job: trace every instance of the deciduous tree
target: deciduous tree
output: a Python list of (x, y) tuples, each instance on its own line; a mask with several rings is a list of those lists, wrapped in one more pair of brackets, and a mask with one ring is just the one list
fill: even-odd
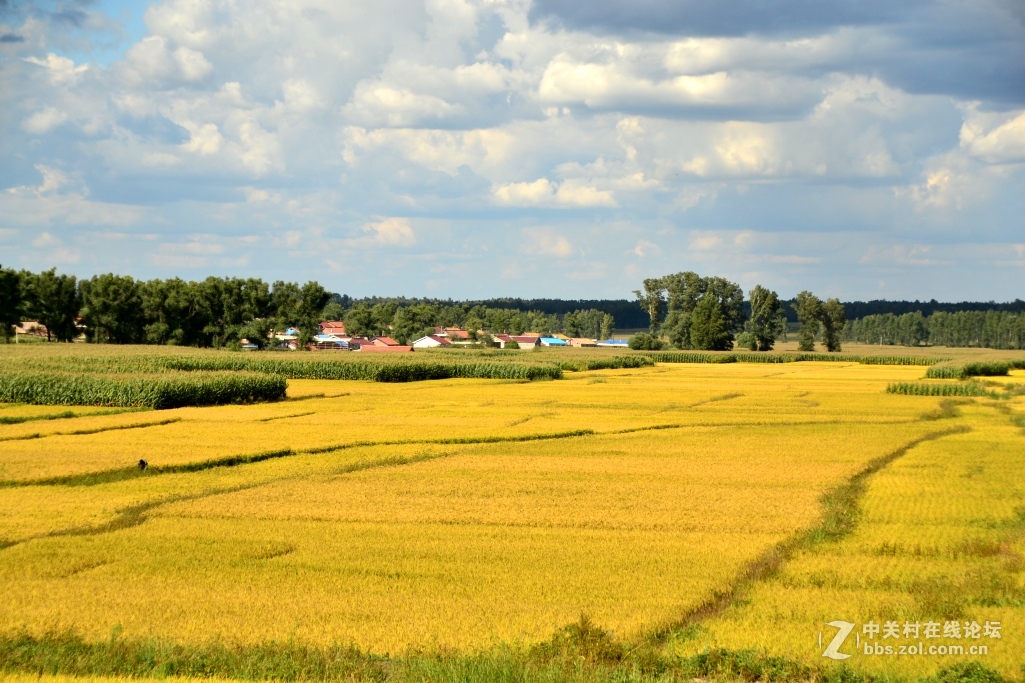
[(797, 314), (800, 325), (799, 332), (799, 341), (798, 350), (807, 352), (814, 351), (814, 343), (821, 324), (821, 300), (809, 291), (805, 290), (799, 293), (793, 306)]

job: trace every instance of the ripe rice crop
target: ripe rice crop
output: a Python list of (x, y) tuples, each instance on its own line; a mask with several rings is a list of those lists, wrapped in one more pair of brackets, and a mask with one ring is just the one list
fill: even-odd
[[(98, 430), (90, 435), (56, 435), (68, 429), (57, 422), (38, 422), (0, 427), (0, 437), (40, 436), (35, 439), (3, 442), (0, 481), (21, 482), (87, 475), (132, 468), (144, 456), (154, 468), (240, 459), (276, 451), (294, 451), (368, 443), (526, 436), (591, 430), (599, 432), (669, 425), (732, 425), (756, 423), (788, 424), (846, 422), (854, 410), (861, 420), (885, 424), (917, 420), (923, 406), (884, 393), (886, 378), (914, 378), (918, 371), (881, 366), (844, 367), (837, 364), (803, 364), (786, 367), (741, 364), (726, 366), (656, 367), (574, 374), (562, 382), (504, 383), (486, 380), (445, 380), (434, 383), (396, 384), (350, 383), (322, 380), (291, 380), (297, 394), (326, 394), (321, 398), (265, 404), (176, 409), (161, 416), (179, 422), (123, 431), (100, 431), (140, 422), (128, 416), (76, 417), (80, 429)], [(588, 384), (595, 376), (605, 380), (600, 384)]]
[[(823, 542), (804, 549), (777, 574), (753, 586), (748, 594), (720, 616), (705, 621), (691, 631), (693, 637), (676, 642), (673, 649), (680, 654), (699, 652), (708, 647), (754, 648), (768, 656), (783, 656), (813, 665), (834, 664), (824, 658), (816, 636), (823, 631), (828, 641), (837, 630), (825, 624), (838, 619), (856, 623), (862, 646), (870, 639), (861, 629), (869, 621), (919, 622), (1002, 623), (1001, 638), (918, 638), (928, 645), (988, 645), (990, 654), (974, 659), (1014, 681), (1020, 674), (1025, 641), (1025, 586), (1021, 579), (1025, 549), (1025, 508), (1021, 501), (1025, 465), (1022, 461), (1022, 436), (1003, 414), (988, 407), (968, 404), (960, 421), (973, 429), (918, 445), (869, 479), (852, 533), (832, 542)], [(851, 674), (876, 675), (893, 680), (919, 680), (943, 667), (970, 661), (973, 657), (956, 655), (868, 657), (857, 650), (854, 633), (840, 652), (853, 655), (842, 664)], [(916, 640), (902, 636), (885, 644), (913, 644)], [(838, 674), (839, 665), (826, 669)]]
[(184, 406), (209, 405), (277, 400), (285, 396), (286, 380), (279, 376), (248, 372), (216, 373), (162, 373), (158, 375), (142, 375), (136, 374), (108, 375), (46, 371), (8, 371), (0, 372), (0, 401), (52, 405), (82, 405), (166, 409)]
[[(535, 642), (585, 612), (625, 637), (639, 634), (727, 585), (745, 562), (817, 518), (821, 492), (879, 454), (932, 427), (922, 424), (888, 432), (857, 422), (846, 425), (765, 426), (687, 429), (585, 437), (566, 441), (430, 447), (422, 462), (334, 474), (325, 472), (154, 507), (143, 524), (109, 534), (40, 538), (0, 552), (0, 596), (8, 607), (0, 618), (0, 631), (23, 625), (34, 631), (56, 622), (95, 638), (103, 638), (119, 622), (128, 636), (149, 633), (187, 642), (203, 642), (209, 633), (247, 644), (295, 637), (321, 645), (352, 642), (377, 652), (400, 652), (409, 646), (474, 648), (512, 639)], [(791, 448), (791, 443), (814, 440), (830, 457)], [(125, 482), (86, 489), (131, 489)], [(99, 503), (103, 492), (82, 492)]]
[[(110, 649), (112, 671), (136, 676), (178, 669), (146, 669), (148, 641), (210, 665), (194, 675), (225, 675), (224, 660), (203, 660), (212, 642), (289, 656), (291, 646), (328, 658), (334, 645), (402, 656), (409, 647), (485, 664), (505, 652), (523, 652), (587, 614), (627, 653), (611, 678), (625, 681), (634, 665), (668, 642), (657, 667), (684, 666), (674, 657), (730, 648), (721, 661), (766, 661), (772, 666), (737, 678), (813, 680), (822, 659), (815, 638), (824, 620), (964, 610), (966, 618), (1004, 620), (1006, 652), (1015, 653), (1025, 637), (1021, 573), (1021, 428), (1023, 399), (1010, 390), (1000, 403), (966, 396), (946, 411), (935, 396), (887, 392), (887, 385), (964, 386), (968, 384), (919, 382), (921, 367), (840, 362), (677, 364), (583, 371), (582, 364), (649, 355), (596, 353), (561, 357), (581, 366), (558, 382), (456, 378), (406, 384), (294, 378), (283, 402), (176, 408), (156, 416), (96, 415), (0, 425), (0, 667), (12, 659), (16, 638), (33, 639), (58, 667), (90, 661), (87, 648)], [(867, 496), (840, 515), (832, 502), (849, 479), (880, 457), (905, 453), (867, 480)], [(455, 351), (422, 355), (420, 363), (517, 365), (512, 353), (482, 350), (449, 363)], [(420, 680), (412, 655), (375, 670), (374, 679)], [(107, 378), (132, 380), (135, 350), (108, 354)], [(665, 669), (667, 679), (715, 678), (715, 664), (697, 670)], [(562, 351), (544, 350), (525, 366), (559, 367)], [(47, 415), (60, 411), (22, 405), (0, 408), (0, 415)], [(717, 599), (724, 612), (690, 625), (690, 614)], [(896, 668), (915, 675), (933, 673), (938, 664), (922, 659)], [(760, 567), (774, 567), (728, 601), (739, 580)], [(968, 426), (974, 430), (902, 450), (923, 437)], [(805, 537), (818, 539), (787, 559), (777, 549)], [(50, 629), (71, 629), (85, 641), (55, 641)], [(887, 672), (886, 666), (852, 660), (854, 671)], [(1007, 677), (1017, 673), (1011, 658), (991, 660)], [(204, 357), (215, 353), (160, 351), (156, 357)], [(117, 649), (112, 632), (141, 645)], [(265, 359), (304, 361), (304, 355), (266, 354)], [(170, 376), (205, 376), (208, 370), (168, 371)], [(237, 675), (271, 675), (268, 669), (241, 668)], [(591, 669), (574, 669), (578, 680), (594, 680)], [(809, 533), (832, 523), (842, 532)], [(468, 670), (438, 676), (464, 680)], [(530, 679), (516, 668), (506, 679)]]

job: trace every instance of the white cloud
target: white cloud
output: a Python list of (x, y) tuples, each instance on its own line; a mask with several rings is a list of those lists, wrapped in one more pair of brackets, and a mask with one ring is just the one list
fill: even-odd
[(38, 135), (45, 134), (68, 120), (67, 114), (52, 107), (45, 107), (45, 108), (31, 115), (24, 120), (21, 127), (27, 132)]
[(977, 105), (969, 108), (960, 132), (960, 146), (970, 154), (988, 163), (1008, 163), (1025, 162), (1025, 109), (1003, 114), (986, 114), (979, 111)]
[(655, 254), (659, 255), (663, 252), (657, 245), (649, 241), (643, 239), (638, 241), (634, 247), (629, 252), (640, 258)]
[(716, 235), (701, 235), (692, 239), (689, 245), (692, 250), (699, 251), (711, 251), (721, 249), (724, 245), (722, 238)]
[(568, 239), (548, 229), (538, 228), (527, 228), (522, 231), (525, 240), (521, 248), (522, 253), (548, 256), (563, 259), (570, 257), (575, 253), (575, 249)]
[(948, 266), (954, 263), (949, 260), (937, 260), (928, 256), (933, 249), (928, 245), (895, 245), (885, 246), (871, 245), (859, 261), (863, 265), (933, 266)]
[(367, 236), (348, 241), (352, 246), (361, 247), (409, 247), (416, 243), (416, 235), (410, 223), (409, 219), (400, 217), (389, 217), (363, 225), (361, 229)]
[(168, 80), (189, 83), (200, 81), (211, 73), (213, 66), (200, 51), (184, 46), (171, 49), (166, 38), (159, 35), (152, 35), (144, 38), (129, 49), (122, 65), (124, 77), (133, 85), (142, 85), (148, 81), (159, 81)]
[(46, 248), (60, 245), (61, 241), (48, 232), (42, 232), (31, 243), (33, 247), (40, 248)]
[(610, 192), (600, 190), (576, 180), (567, 180), (556, 185), (544, 177), (531, 182), (508, 183), (493, 189), (494, 200), (497, 204), (507, 206), (539, 206), (573, 208), (592, 207), (616, 207), (616, 201)]
[(70, 85), (76, 83), (83, 74), (88, 71), (90, 65), (86, 64), (76, 66), (73, 60), (49, 52), (45, 58), (27, 57), (25, 61), (47, 69), (50, 81), (55, 85)]

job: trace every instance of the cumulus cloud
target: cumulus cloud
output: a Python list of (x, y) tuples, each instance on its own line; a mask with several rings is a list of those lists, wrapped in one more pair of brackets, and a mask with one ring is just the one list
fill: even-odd
[[(509, 267), (509, 253), (578, 260), (561, 281), (567, 295), (627, 296), (642, 276), (684, 267), (711, 269), (739, 278), (757, 277), (799, 289), (865, 288), (862, 271), (884, 269), (891, 287), (901, 286), (892, 271), (934, 260), (937, 270), (970, 267), (938, 247), (974, 240), (1013, 245), (1025, 204), (1025, 91), (1007, 85), (1025, 82), (1025, 11), (1008, 0), (983, 0), (970, 6), (933, 0), (820, 3), (809, 0), (705, 2), (572, 3), (565, 0), (383, 0), (373, 3), (159, 0), (147, 8), (145, 33), (132, 39), (101, 4), (78, 3), (69, 11), (10, 11), (0, 21), (0, 132), (6, 144), (0, 172), (0, 227), (6, 249), (27, 264), (40, 264), (57, 249), (79, 250), (81, 269), (117, 270), (138, 262), (158, 271), (249, 268), (268, 277), (290, 277), (280, 251), (309, 256), (356, 249), (375, 255), (346, 269), (346, 282), (372, 291), (384, 272), (409, 294), (429, 281), (435, 293), (465, 296)], [(151, 239), (119, 239), (117, 249), (98, 249), (89, 235), (138, 235), (142, 224)], [(935, 278), (935, 287), (975, 278)], [(61, 244), (32, 246), (45, 233)], [(317, 277), (320, 259), (312, 258), (309, 276)], [(787, 279), (799, 270), (810, 282)]]
[(970, 108), (960, 132), (960, 143), (962, 148), (972, 155), (988, 163), (1008, 163), (1025, 162), (1025, 110), (1019, 110), (1007, 113), (982, 113), (974, 106)]
[(573, 255), (576, 251), (567, 238), (548, 229), (540, 228), (527, 228), (522, 231), (524, 239), (521, 249), (523, 253), (564, 259)]
[(531, 182), (507, 183), (494, 189), (493, 193), (496, 204), (508, 206), (527, 206), (576, 208), (583, 207), (616, 207), (616, 201), (609, 192), (600, 190), (577, 181), (566, 180), (561, 183), (553, 183), (544, 177)]
[(401, 217), (390, 217), (363, 225), (360, 229), (366, 235), (349, 241), (350, 246), (366, 248), (367, 247), (410, 247), (416, 243), (416, 236), (408, 218)]

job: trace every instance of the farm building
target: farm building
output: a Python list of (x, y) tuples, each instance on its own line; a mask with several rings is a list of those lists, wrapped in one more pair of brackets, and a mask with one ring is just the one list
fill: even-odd
[(437, 335), (427, 335), (416, 340), (412, 344), (413, 348), (435, 348), (445, 346), (450, 346), (451, 342), (448, 338)]
[(540, 346), (540, 336), (524, 335), (520, 335), (518, 336), (512, 336), (511, 339), (516, 341), (521, 350), (534, 348)]
[(322, 334), (333, 335), (340, 337), (348, 336), (346, 333), (345, 323), (341, 321), (325, 321), (318, 324), (318, 326)]
[(555, 337), (541, 337), (539, 341), (541, 346), (550, 347), (568, 347), (569, 345), (566, 340)]
[(459, 328), (454, 328), (436, 327), (434, 336), (443, 338), (447, 338), (453, 341), (464, 340), (469, 340), (469, 334), (465, 329)]

